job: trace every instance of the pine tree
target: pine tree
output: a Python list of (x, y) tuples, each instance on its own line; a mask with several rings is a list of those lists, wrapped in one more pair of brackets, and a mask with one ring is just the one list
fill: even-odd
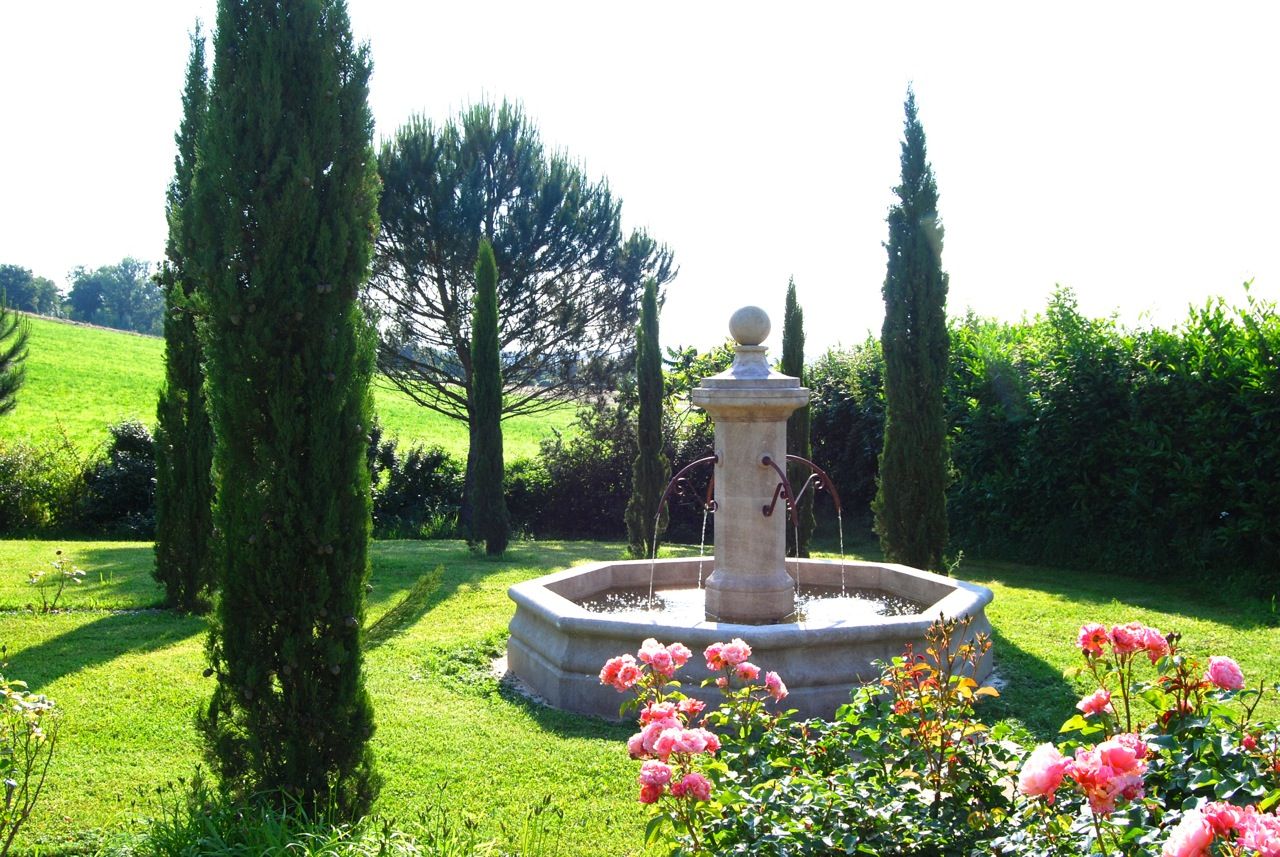
[(651, 279), (646, 282), (641, 304), (641, 320), (637, 331), (636, 362), (637, 391), (639, 399), (637, 422), (638, 452), (632, 468), (632, 492), (625, 513), (630, 553), (636, 557), (644, 558), (653, 555), (657, 537), (665, 529), (667, 515), (664, 509), (660, 520), (658, 506), (670, 476), (670, 464), (663, 450), (662, 428), (663, 386), (656, 280)]
[(487, 556), (497, 556), (503, 553), (509, 540), (510, 524), (504, 493), (501, 351), (498, 336), (497, 267), (492, 247), (487, 240), (480, 240), (475, 269), (476, 287), (473, 310), (471, 351), (472, 367), (473, 424), (471, 434), (474, 444), (474, 477), (472, 481), (472, 539), (484, 542)]
[(200, 147), (193, 197), (200, 254), (199, 329), (215, 443), (218, 603), (208, 648), (217, 685), (202, 720), (209, 757), (227, 788), (240, 796), (281, 789), (310, 810), (331, 807), (350, 818), (366, 811), (380, 786), (368, 743), (375, 726), (362, 671), (362, 644), (371, 506), (366, 452), (373, 419), (369, 389), (375, 340), (358, 302), (359, 288), (368, 274), (376, 223), (377, 184), (368, 98), (368, 49), (354, 45), (343, 0), (220, 0), (208, 118)]
[(7, 305), (7, 297), (0, 294), (0, 417), (9, 413), (17, 406), (16, 395), (25, 380), (25, 368), (23, 364), (27, 355), (27, 347), (29, 336), (29, 324)]
[(183, 117), (175, 138), (178, 147), (174, 176), (167, 194), (168, 237), (165, 263), (158, 278), (165, 297), (164, 332), (166, 346), (165, 381), (159, 396), (155, 442), (156, 474), (155, 501), (156, 528), (154, 577), (165, 587), (166, 603), (183, 611), (204, 610), (212, 585), (212, 434), (203, 389), (202, 360), (191, 303), (199, 284), (194, 271), (193, 218), (186, 215), (196, 166), (197, 144), (207, 114), (208, 92), (204, 37), (198, 24), (192, 35), (183, 97)]
[(948, 278), (941, 268), (943, 230), (937, 212), (938, 191), (927, 157), (924, 131), (918, 119), (914, 94), (909, 88), (905, 108), (905, 138), (901, 147), (901, 183), (895, 190), (899, 199), (889, 213), (888, 265), (883, 291), (886, 309), (882, 332), (885, 373), (886, 416), (877, 495), (874, 502), (875, 526), (887, 560), (937, 571), (944, 570), (942, 555), (948, 538), (945, 496), (948, 468), (943, 401), (949, 345), (945, 314)]
[[(805, 385), (803, 312), (797, 301), (794, 279), (790, 279), (785, 304), (780, 372), (799, 378), (801, 385)], [(788, 527), (787, 539), (795, 556), (808, 558), (810, 541), (815, 525), (813, 488), (802, 499), (797, 510), (797, 527)], [(787, 423), (787, 452), (808, 459), (811, 455), (809, 406), (807, 404), (792, 413)], [(799, 492), (811, 474), (809, 468), (803, 465), (789, 463), (787, 468), (789, 480), (795, 492)]]

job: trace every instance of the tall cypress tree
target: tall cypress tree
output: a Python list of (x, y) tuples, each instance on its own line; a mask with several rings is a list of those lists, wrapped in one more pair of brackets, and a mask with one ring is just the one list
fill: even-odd
[(874, 502), (875, 526), (887, 560), (938, 571), (944, 570), (942, 555), (948, 537), (945, 495), (948, 468), (943, 401), (949, 345), (945, 314), (948, 278), (941, 268), (943, 233), (937, 210), (938, 191), (927, 157), (924, 131), (918, 119), (914, 93), (909, 88), (905, 108), (905, 136), (901, 148), (901, 184), (895, 189), (898, 199), (889, 214), (888, 266), (883, 290), (886, 312), (882, 330), (884, 360), (886, 416), (877, 495)]
[(182, 98), (183, 116), (175, 139), (178, 148), (174, 176), (167, 193), (168, 236), (165, 263), (158, 276), (165, 298), (164, 332), (166, 348), (165, 381), (159, 396), (155, 437), (156, 485), (155, 578), (164, 586), (167, 604), (185, 611), (203, 609), (212, 584), (211, 554), (213, 489), (211, 472), (213, 437), (203, 391), (202, 359), (191, 303), (197, 288), (192, 217), (186, 216), (197, 160), (197, 145), (209, 106), (204, 36), (198, 23), (191, 35), (191, 48)]
[(656, 538), (665, 528), (667, 515), (663, 509), (662, 519), (658, 519), (661, 496), (670, 478), (670, 463), (663, 450), (662, 427), (663, 387), (656, 280), (651, 279), (646, 282), (641, 304), (641, 317), (637, 332), (636, 361), (637, 390), (639, 399), (637, 422), (638, 452), (632, 468), (632, 493), (625, 511), (630, 553), (637, 557), (650, 557), (654, 549)]
[(504, 467), (503, 462), (501, 349), (499, 340), (497, 298), (497, 267), (491, 243), (481, 239), (475, 268), (476, 286), (472, 319), (472, 339), (471, 343), (473, 416), (471, 435), (473, 441), (472, 520), (472, 539), (484, 542), (487, 556), (502, 555), (509, 540), (510, 522), (504, 494)]
[(0, 417), (9, 413), (17, 406), (16, 395), (25, 380), (25, 371), (24, 362), (28, 353), (29, 326), (25, 319), (7, 305), (7, 296), (0, 295)]
[[(785, 304), (780, 371), (784, 374), (799, 378), (802, 386), (805, 382), (803, 313), (797, 301), (794, 278), (789, 281)], [(797, 527), (788, 529), (787, 540), (794, 554), (799, 557), (809, 557), (809, 543), (815, 526), (813, 494), (811, 489), (802, 499), (797, 510)], [(810, 424), (809, 406), (807, 404), (792, 413), (787, 422), (787, 453), (811, 459)], [(788, 478), (795, 491), (799, 491), (810, 476), (810, 469), (802, 465), (788, 463)]]
[(202, 719), (210, 758), (225, 784), (240, 795), (279, 788), (314, 808), (331, 805), (349, 817), (367, 810), (379, 786), (368, 741), (375, 727), (362, 672), (362, 636), (371, 504), (366, 454), (372, 415), (370, 389), (374, 340), (356, 297), (369, 269), (376, 218), (377, 185), (368, 99), (368, 50), (354, 45), (343, 0), (220, 0), (209, 111), (196, 174), (194, 200), (201, 251), (200, 340), (207, 359), (207, 392), (215, 435), (217, 570), (221, 589), (208, 649), (218, 684)]

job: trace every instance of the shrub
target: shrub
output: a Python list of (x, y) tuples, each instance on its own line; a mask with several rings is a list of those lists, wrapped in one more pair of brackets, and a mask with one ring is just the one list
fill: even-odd
[(80, 502), (79, 525), (88, 533), (146, 539), (154, 536), (155, 516), (154, 500), (156, 473), (154, 440), (148, 428), (138, 421), (128, 420), (109, 427), (110, 439), (104, 459), (88, 467), (84, 474), (85, 490)]
[(372, 482), (374, 535), (379, 538), (451, 538), (457, 534), (457, 518), (463, 491), (463, 463), (439, 446), (412, 446), (406, 451), (401, 450), (396, 439), (386, 438), (380, 425), (375, 421), (371, 432), (367, 458)]
[(8, 537), (41, 533), (64, 525), (76, 509), (84, 489), (82, 462), (73, 445), (65, 438), (47, 445), (0, 442), (0, 533)]

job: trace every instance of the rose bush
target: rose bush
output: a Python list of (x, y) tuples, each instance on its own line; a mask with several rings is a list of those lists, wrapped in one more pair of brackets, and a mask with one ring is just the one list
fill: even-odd
[(1083, 625), (1076, 641), (1084, 661), (1078, 672), (1095, 683), (1061, 728), (1062, 741), (1028, 748), (1030, 736), (1006, 721), (988, 727), (976, 717), (979, 699), (997, 693), (973, 679), (991, 643), (981, 635), (970, 637), (966, 621), (940, 620), (929, 629), (923, 653), (912, 650), (884, 665), (879, 679), (858, 689), (832, 721), (798, 721), (777, 706), (787, 693), (782, 677), (752, 664), (750, 645), (738, 639), (709, 646), (703, 654), (724, 702), (713, 711), (680, 693), (674, 675), (692, 656), (686, 647), (647, 640), (638, 653), (610, 660), (600, 681), (636, 696), (623, 709), (639, 710), (641, 731), (627, 743), (632, 756), (641, 760), (639, 799), (653, 806), (649, 841), (665, 838), (674, 853), (794, 855), (843, 853), (917, 855), (1125, 855), (1143, 857), (1280, 857), (1280, 731), (1253, 716), (1266, 689), (1263, 682), (1250, 686), (1236, 661), (1216, 654), (1205, 666), (1182, 652), (1179, 637), (1139, 623)]

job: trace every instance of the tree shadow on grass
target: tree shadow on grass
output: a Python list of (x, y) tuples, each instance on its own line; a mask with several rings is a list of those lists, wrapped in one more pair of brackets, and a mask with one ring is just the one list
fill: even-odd
[(1058, 668), (1019, 647), (995, 629), (992, 636), (995, 671), (999, 684), (1000, 697), (985, 700), (979, 709), (979, 718), (989, 724), (1008, 718), (1017, 719), (1041, 741), (1055, 739), (1061, 725), (1074, 711), (1077, 693)]
[[(125, 655), (155, 651), (184, 641), (208, 628), (206, 619), (160, 610), (143, 610), (107, 614), (32, 646), (17, 649), (10, 648), (8, 674), (22, 678), (33, 692), (63, 677), (85, 669), (96, 667)], [(27, 621), (43, 621), (38, 616)]]
[(992, 560), (965, 561), (959, 572), (960, 577), (980, 582), (994, 581), (1013, 588), (1032, 589), (1085, 605), (1100, 606), (1120, 605), (1175, 617), (1215, 622), (1244, 630), (1274, 626), (1280, 618), (1258, 599), (1235, 598), (1229, 589), (1216, 589), (1187, 582), (1171, 582), (1092, 571), (1081, 571)]

